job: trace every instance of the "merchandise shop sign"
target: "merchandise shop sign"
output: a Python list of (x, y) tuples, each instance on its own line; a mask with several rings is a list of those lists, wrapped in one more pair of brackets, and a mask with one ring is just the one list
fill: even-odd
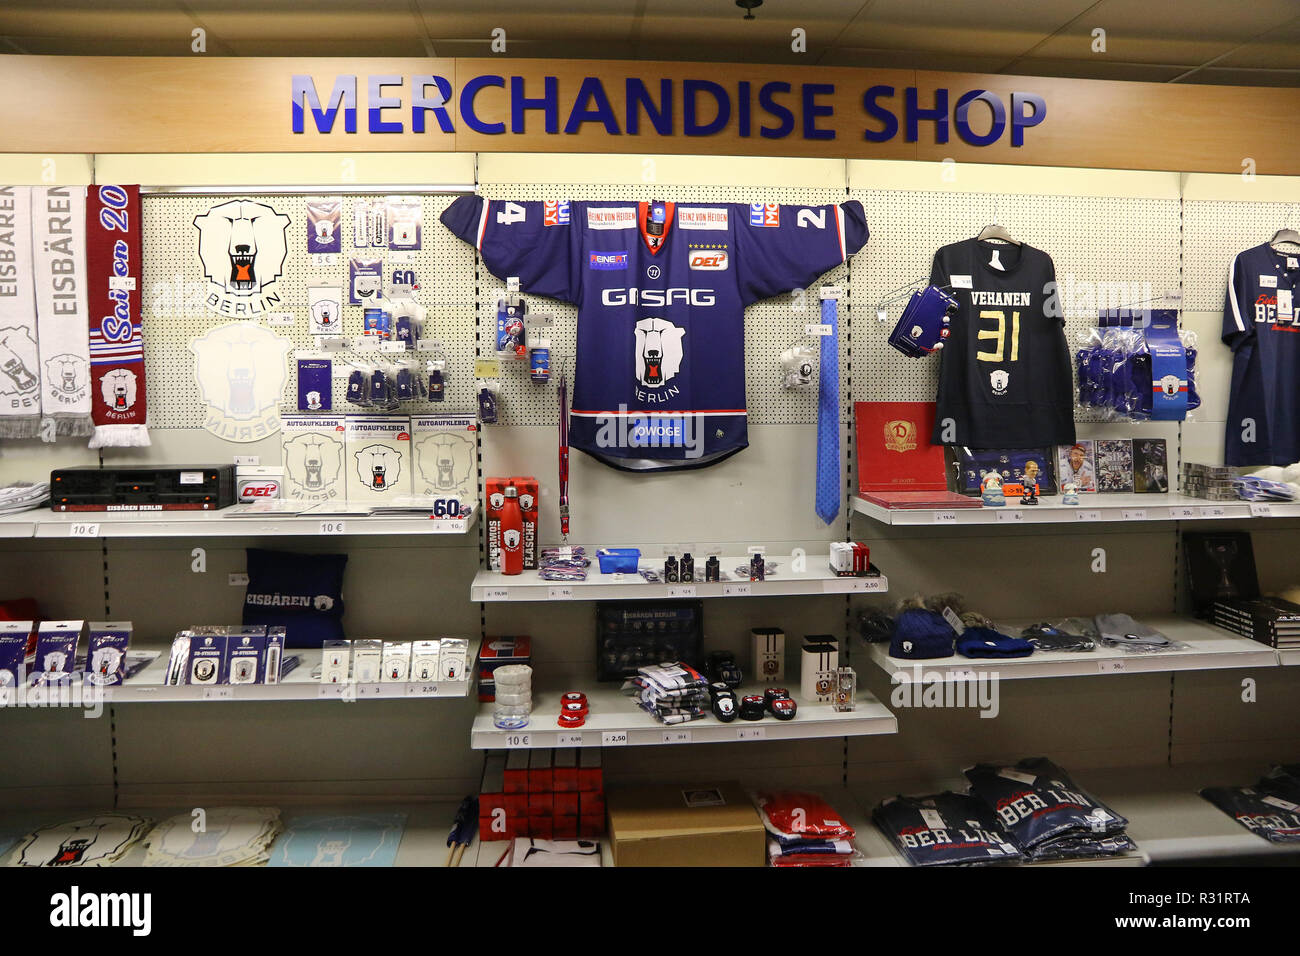
[(949, 143), (954, 137), (969, 146), (1024, 145), (1029, 130), (1045, 122), (1049, 111), (1045, 97), (1032, 91), (948, 88), (871, 82), (859, 89), (828, 74), (817, 83), (779, 73), (758, 78), (660, 77), (530, 73), (502, 71), (463, 75), (458, 83), (440, 74), (294, 74), (290, 81), (290, 122), (293, 134), (455, 134), (465, 132), (491, 137), (603, 135), (654, 139), (724, 137), (730, 139), (829, 141), (848, 139), (861, 143)]

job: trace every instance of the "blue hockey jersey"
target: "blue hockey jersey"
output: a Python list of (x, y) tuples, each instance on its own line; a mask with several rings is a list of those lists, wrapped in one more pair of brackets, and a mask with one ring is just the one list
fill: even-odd
[(1224, 310), (1222, 340), (1233, 349), (1233, 365), (1225, 437), (1225, 464), (1230, 466), (1287, 465), (1300, 460), (1300, 323), (1295, 300), (1300, 283), (1300, 255), (1276, 251), (1268, 242), (1239, 253), (1232, 264)]
[(449, 230), (478, 248), (488, 269), (497, 277), (518, 276), (521, 290), (575, 304), (578, 308), (576, 372), (570, 427), (570, 444), (615, 467), (641, 471), (704, 466), (724, 459), (747, 445), (744, 369), (743, 309), (752, 303), (806, 285), (862, 248), (869, 234), (860, 202), (808, 207), (772, 204), (571, 201), (515, 202), (468, 196), (456, 199), (440, 217)]

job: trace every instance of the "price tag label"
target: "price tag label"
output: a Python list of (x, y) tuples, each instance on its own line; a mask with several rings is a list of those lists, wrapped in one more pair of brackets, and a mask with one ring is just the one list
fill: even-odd
[(1195, 508), (1181, 506), (1179, 507), (1174, 507), (1170, 509), (1170, 516), (1175, 519), (1187, 519), (1194, 518), (1196, 514)]
[(878, 585), (878, 582), (866, 578), (848, 577), (839, 577), (823, 580), (823, 593), (852, 593), (873, 590), (873, 585)]
[(624, 746), (628, 744), (628, 735), (627, 731), (604, 731), (602, 734), (602, 746), (608, 747), (615, 746)]
[(1204, 518), (1211, 518), (1222, 517), (1226, 515), (1226, 509), (1221, 506), (1200, 507), (1200, 516)]
[(486, 588), (484, 599), (486, 601), (498, 601), (507, 600), (509, 596), (509, 589), (504, 587)]
[(380, 345), (380, 351), (387, 353), (403, 353), (410, 351), (405, 342), (383, 341)]
[(1099, 673), (1122, 673), (1126, 671), (1126, 661), (1118, 659), (1114, 660), (1104, 660), (1098, 662), (1098, 667)]
[(752, 555), (757, 554), (765, 554), (766, 550), (766, 546), (748, 546), (746, 550), (748, 554)]
[(383, 685), (377, 682), (354, 683), (354, 693), (357, 698), (375, 698), (383, 696)]
[(561, 733), (557, 735), (557, 747), (579, 747), (583, 745), (583, 734)]
[(346, 685), (339, 683), (321, 683), (318, 688), (317, 697), (320, 699), (341, 699), (344, 695)]
[(132, 276), (109, 276), (109, 289), (115, 291), (135, 291), (137, 286), (136, 278)]
[(1101, 512), (1098, 510), (1080, 510), (1075, 513), (1076, 520), (1081, 521), (1097, 521), (1101, 520)]
[(74, 523), (69, 526), (69, 537), (98, 537), (100, 532), (100, 525), (97, 523), (92, 524), (80, 523)]
[(570, 600), (574, 598), (574, 592), (572, 586), (552, 586), (548, 588), (548, 600)]
[(1272, 517), (1271, 504), (1264, 502), (1254, 502), (1250, 505), (1252, 517)]
[(933, 516), (933, 523), (938, 524), (955, 524), (957, 521), (957, 513), (954, 511), (936, 511)]
[(337, 265), (339, 253), (317, 253), (312, 255), (311, 265), (318, 268), (331, 267)]
[(1003, 510), (998, 512), (996, 516), (997, 523), (1009, 523), (1022, 522), (1024, 519), (1024, 512), (1017, 509), (1011, 510)]
[(244, 572), (232, 572), (228, 574), (228, 585), (234, 587), (247, 586), (249, 582), (248, 574)]
[(670, 585), (667, 589), (667, 596), (671, 598), (694, 598), (696, 595), (696, 586), (692, 584), (690, 585)]
[(736, 729), (736, 740), (738, 741), (766, 739), (766, 728), (759, 726), (743, 726)]
[(827, 337), (833, 334), (833, 330), (831, 324), (822, 324), (810, 324), (806, 326), (806, 333), (811, 336)]
[(481, 357), (475, 359), (475, 378), (499, 378), (501, 374), (501, 360), (498, 358), (485, 358)]
[(950, 680), (963, 681), (973, 681), (977, 679), (976, 671), (969, 669), (950, 670), (947, 675)]
[(345, 521), (336, 519), (334, 520), (322, 520), (319, 524), (319, 533), (323, 535), (336, 535), (345, 533)]
[(1145, 509), (1125, 509), (1122, 513), (1123, 520), (1127, 521), (1136, 520), (1144, 520), (1148, 517)]
[(514, 733), (505, 735), (505, 746), (508, 748), (528, 748), (532, 746), (532, 735), (528, 733)]
[(205, 687), (202, 692), (201, 699), (206, 700), (231, 700), (234, 696), (234, 688), (230, 686), (223, 686), (222, 685)]
[(690, 743), (692, 740), (692, 731), (688, 730), (672, 730), (663, 732), (662, 741), (665, 744), (671, 744)]
[(437, 697), (439, 692), (437, 683), (415, 682), (411, 682), (406, 685), (405, 697)]
[(736, 582), (734, 583), (724, 583), (722, 592), (724, 596), (749, 596), (752, 592), (752, 587), (750, 582)]
[(272, 312), (267, 314), (267, 321), (268, 325), (277, 326), (289, 326), (293, 325), (295, 321), (293, 312)]

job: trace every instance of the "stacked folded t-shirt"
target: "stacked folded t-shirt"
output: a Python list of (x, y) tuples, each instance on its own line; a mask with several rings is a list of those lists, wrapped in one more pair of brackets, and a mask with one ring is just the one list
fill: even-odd
[(778, 867), (850, 867), (857, 855), (853, 843), (856, 831), (844, 821), (838, 812), (817, 794), (800, 791), (760, 791), (752, 795), (767, 833), (769, 866)]
[(1027, 758), (1009, 767), (982, 763), (964, 771), (971, 788), (967, 794), (948, 792), (919, 797), (893, 797), (882, 802), (872, 814), (878, 827), (913, 865), (967, 865), (1112, 857), (1137, 848), (1126, 834), (1127, 820), (1078, 787), (1065, 771), (1046, 758)]
[(1272, 843), (1300, 843), (1300, 764), (1276, 766), (1253, 787), (1213, 787), (1202, 789), (1201, 795), (1246, 828)]
[(685, 662), (675, 662), (642, 667), (637, 669), (637, 676), (624, 683), (622, 690), (636, 699), (640, 707), (665, 724), (676, 724), (704, 717), (710, 706), (707, 678)]

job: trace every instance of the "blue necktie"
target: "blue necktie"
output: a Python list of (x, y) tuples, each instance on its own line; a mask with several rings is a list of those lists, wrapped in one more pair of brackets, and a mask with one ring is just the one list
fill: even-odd
[(822, 521), (830, 525), (840, 510), (841, 485), (839, 436), (839, 383), (837, 325), (837, 301), (833, 298), (822, 298), (822, 323), (830, 326), (832, 334), (821, 337), (818, 410), (815, 509)]

